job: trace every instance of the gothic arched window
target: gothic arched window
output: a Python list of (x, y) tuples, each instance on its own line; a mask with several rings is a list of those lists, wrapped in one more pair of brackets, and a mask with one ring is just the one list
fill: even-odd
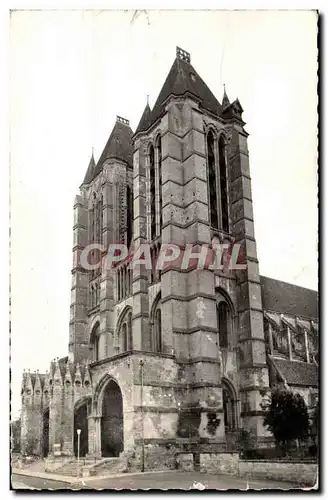
[(102, 234), (103, 226), (103, 198), (101, 194), (99, 201), (98, 202), (98, 216), (99, 220), (98, 225), (98, 243), (101, 244), (102, 244), (103, 240), (103, 232)]
[(133, 346), (132, 331), (132, 313), (131, 308), (127, 308), (123, 313), (118, 323), (117, 338), (117, 344), (116, 346), (119, 352), (124, 352), (132, 350)]
[(129, 312), (128, 314), (127, 327), (128, 341), (127, 350), (132, 350), (133, 348), (132, 328), (132, 312)]
[(224, 416), (224, 420), (225, 430), (229, 432), (230, 431), (235, 431), (238, 427), (237, 414), (237, 403), (235, 395), (231, 387), (223, 380), (222, 387), (223, 404)]
[(228, 318), (229, 310), (228, 305), (224, 302), (220, 302), (218, 306), (218, 319), (219, 339), (219, 343), (220, 347), (225, 348), (229, 347), (228, 346)]
[(131, 242), (132, 238), (133, 218), (133, 197), (132, 190), (129, 185), (128, 187), (127, 185), (127, 195), (126, 193), (127, 199), (127, 245), (129, 249)]
[(156, 205), (155, 198), (156, 194), (155, 175), (154, 151), (154, 148), (151, 144), (149, 152), (149, 173), (150, 193), (149, 191), (150, 197), (150, 237), (152, 241), (156, 235)]
[(219, 168), (220, 176), (219, 174), (220, 184), (220, 206), (221, 218), (222, 230), (228, 233), (229, 231), (228, 201), (227, 194), (227, 172), (225, 154), (225, 142), (223, 137), (221, 134), (218, 145), (219, 151)]
[(97, 194), (93, 193), (92, 206), (92, 216), (91, 227), (92, 241), (95, 242), (96, 238), (96, 195)]
[(209, 203), (210, 219), (210, 223), (213, 228), (219, 229), (218, 211), (217, 200), (217, 186), (216, 173), (215, 150), (215, 144), (213, 132), (209, 131), (207, 135), (207, 152), (208, 174)]
[(159, 294), (154, 303), (151, 316), (151, 333), (152, 331), (151, 340), (151, 350), (155, 352), (162, 352), (163, 347), (162, 340), (162, 329), (161, 306), (161, 302), (160, 304), (161, 295)]
[(233, 316), (231, 307), (228, 301), (220, 292), (217, 296), (217, 317), (218, 339), (218, 343), (220, 348), (227, 348), (232, 346), (233, 342), (232, 334), (233, 332)]
[(93, 350), (93, 359), (94, 361), (98, 361), (103, 358), (104, 354), (104, 336), (100, 334), (100, 327), (98, 322), (93, 329), (92, 331), (91, 338), (91, 342)]
[(124, 322), (121, 329), (121, 333), (123, 342), (123, 352), (126, 352), (128, 350), (128, 346), (127, 329), (127, 324), (128, 323)]
[(154, 348), (155, 352), (161, 352), (162, 350), (162, 334), (161, 315), (161, 311), (160, 307), (158, 307), (155, 313), (155, 337)]
[(156, 143), (157, 162), (158, 180), (157, 188), (158, 190), (158, 217), (159, 229), (158, 234), (160, 235), (161, 234), (162, 222), (162, 157), (161, 142), (161, 138), (162, 137), (158, 136)]
[(227, 186), (227, 169), (226, 160), (225, 141), (222, 133), (217, 143), (216, 137), (211, 129), (207, 135), (207, 154), (208, 176), (208, 187), (209, 197), (208, 197), (210, 221), (211, 226), (215, 229), (220, 229), (228, 233), (229, 229), (228, 191)]

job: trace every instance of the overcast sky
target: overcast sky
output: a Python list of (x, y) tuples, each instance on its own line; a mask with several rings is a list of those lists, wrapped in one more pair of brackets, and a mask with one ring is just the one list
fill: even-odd
[(83, 179), (93, 147), (97, 161), (118, 115), (128, 118), (133, 130), (137, 125), (149, 94), (152, 107), (174, 59), (177, 45), (191, 53), (191, 63), (221, 102), (224, 82), (231, 101), (238, 97), (243, 107), (249, 141), (256, 237), (261, 274), (313, 289), (317, 288), (317, 80), (316, 16), (314, 12), (290, 11), (139, 11), (137, 15), (132, 11), (17, 11), (12, 14), (10, 36), (10, 126), (12, 257), (12, 368), (13, 412), (15, 417), (20, 407), (20, 381), (23, 368), (46, 370), (52, 358), (67, 355), (72, 253), (73, 200)]

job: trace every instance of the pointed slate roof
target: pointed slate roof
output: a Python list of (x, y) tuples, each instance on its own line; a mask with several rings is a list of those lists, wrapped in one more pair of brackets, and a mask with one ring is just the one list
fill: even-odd
[(164, 111), (164, 103), (170, 95), (181, 96), (187, 93), (189, 93), (198, 98), (202, 107), (207, 110), (216, 115), (220, 113), (222, 109), (221, 105), (214, 95), (190, 63), (190, 54), (177, 47), (177, 55), (158, 97), (151, 114), (151, 123), (153, 123), (161, 116)]
[(318, 368), (316, 365), (303, 362), (292, 361), (283, 359), (274, 358), (269, 355), (269, 359), (278, 373), (281, 378), (286, 381), (288, 385), (297, 386), (307, 386), (318, 387)]
[(87, 171), (86, 172), (83, 182), (83, 184), (86, 184), (92, 181), (95, 167), (96, 166), (94, 158), (93, 153), (92, 154)]
[(225, 85), (224, 88), (224, 92), (222, 102), (222, 108), (224, 109), (230, 105), (230, 101), (226, 92)]
[(238, 98), (236, 100), (231, 103), (230, 103), (223, 107), (222, 114), (223, 118), (233, 119), (237, 119), (243, 123), (244, 124), (245, 124), (242, 119), (243, 108), (242, 107)]
[(147, 103), (139, 123), (135, 132), (135, 135), (139, 133), (147, 130), (151, 124), (151, 111), (148, 101)]
[(93, 178), (101, 172), (104, 162), (110, 158), (114, 158), (125, 161), (131, 168), (133, 164), (133, 156), (132, 139), (133, 133), (128, 120), (117, 116), (116, 122), (103, 151), (95, 168)]
[(307, 317), (313, 319), (318, 318), (318, 292), (288, 283), (262, 276), (260, 277), (262, 292), (262, 302), (264, 310), (274, 311), (280, 313), (288, 314), (301, 317)]

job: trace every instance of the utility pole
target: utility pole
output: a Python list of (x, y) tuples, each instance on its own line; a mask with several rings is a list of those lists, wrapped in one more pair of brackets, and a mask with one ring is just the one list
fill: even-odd
[(144, 443), (144, 422), (143, 401), (143, 373), (144, 361), (140, 359), (140, 368), (141, 388), (140, 394), (141, 404), (141, 431), (142, 445), (141, 466), (141, 471), (144, 472), (145, 468), (145, 464)]
[(81, 429), (77, 429), (77, 440), (78, 438), (77, 447), (77, 476), (79, 479), (80, 475), (80, 463), (79, 465), (80, 459), (80, 439)]

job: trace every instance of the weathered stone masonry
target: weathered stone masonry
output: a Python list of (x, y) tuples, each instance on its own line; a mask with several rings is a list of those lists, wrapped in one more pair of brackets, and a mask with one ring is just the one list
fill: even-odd
[[(314, 406), (317, 395), (317, 355), (318, 349), (317, 296), (315, 292), (260, 276), (255, 237), (249, 158), (243, 111), (238, 99), (231, 103), (225, 91), (221, 105), (193, 67), (187, 52), (177, 48), (177, 56), (152, 110), (147, 104), (136, 131), (132, 132), (128, 120), (119, 116), (97, 164), (92, 156), (83, 182), (74, 204), (73, 257), (68, 356), (52, 361), (48, 374), (24, 373), (22, 387), (22, 452), (43, 455), (77, 455), (77, 428), (81, 429), (80, 453), (92, 457), (129, 455), (134, 466), (139, 467), (144, 457), (146, 466), (164, 463), (173, 468), (175, 450), (208, 458), (206, 453), (233, 452), (234, 437), (241, 428), (248, 430), (259, 443), (269, 437), (262, 423), (261, 400), (272, 384), (282, 383), (303, 394), (309, 407)], [(106, 250), (111, 243), (124, 243), (136, 249), (143, 243), (150, 243), (152, 257), (158, 255), (162, 245), (172, 243), (185, 250), (187, 245), (240, 244), (244, 269), (197, 269), (197, 262), (184, 269), (174, 261), (160, 271), (139, 266), (130, 271), (124, 261), (114, 269), (100, 268), (86, 271), (81, 262), (81, 254), (89, 243), (101, 243), (105, 250), (101, 256), (97, 249), (91, 253), (91, 262), (104, 261)]]

